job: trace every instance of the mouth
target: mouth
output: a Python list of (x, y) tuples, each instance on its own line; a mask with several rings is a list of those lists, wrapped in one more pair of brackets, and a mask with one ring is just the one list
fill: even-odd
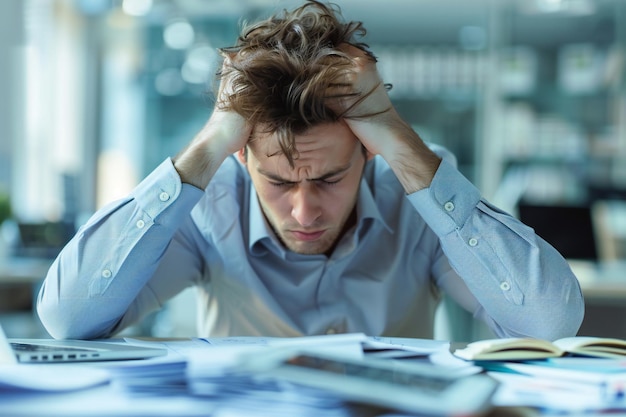
[(312, 232), (306, 232), (302, 231), (292, 230), (291, 233), (297, 240), (304, 241), (314, 241), (318, 239), (324, 234), (325, 230), (318, 231)]

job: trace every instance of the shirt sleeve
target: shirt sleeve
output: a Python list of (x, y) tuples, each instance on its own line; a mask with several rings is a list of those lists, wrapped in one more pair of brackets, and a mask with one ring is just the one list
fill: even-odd
[[(177, 236), (182, 225), (190, 219), (190, 212), (203, 194), (202, 190), (181, 182), (172, 162), (169, 158), (143, 180), (129, 196), (107, 206), (96, 212), (63, 249), (52, 265), (39, 292), (37, 307), (39, 317), (49, 333), (55, 338), (91, 338), (106, 337), (129, 324), (138, 320), (148, 312), (159, 308), (163, 302), (190, 284), (190, 280), (199, 273), (197, 262), (185, 262), (184, 257), (194, 258), (193, 251), (184, 245), (184, 236)], [(174, 251), (182, 260), (178, 264), (176, 280), (169, 279), (169, 286), (149, 285), (150, 280), (162, 279), (155, 274), (163, 258)]]
[[(529, 336), (551, 340), (576, 334), (583, 318), (584, 305), (580, 287), (566, 260), (550, 245), (535, 234), (532, 229), (484, 200), (477, 188), (466, 179), (453, 165), (444, 158), (429, 188), (421, 190), (408, 196), (409, 200), (438, 237), (443, 250), (454, 272), (458, 275), (456, 280), (449, 277), (435, 277), (442, 289), (463, 306), (475, 305), (474, 316), (485, 321), (498, 336), (505, 337)], [(458, 289), (459, 277), (465, 282), (464, 291)]]

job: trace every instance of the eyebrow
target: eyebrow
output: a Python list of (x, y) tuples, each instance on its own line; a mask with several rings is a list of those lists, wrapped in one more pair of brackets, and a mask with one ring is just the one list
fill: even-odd
[[(343, 173), (347, 171), (351, 166), (351, 164), (347, 164), (349, 165), (334, 170), (327, 173), (321, 176), (316, 178), (306, 179), (308, 181), (323, 181), (327, 179)], [(257, 172), (271, 180), (279, 182), (294, 184), (298, 182), (287, 180), (279, 176), (268, 171), (266, 171), (261, 168), (257, 168)]]

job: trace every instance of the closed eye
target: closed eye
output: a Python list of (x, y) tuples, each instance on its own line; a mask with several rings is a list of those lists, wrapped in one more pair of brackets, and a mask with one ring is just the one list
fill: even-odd
[(324, 186), (332, 186), (338, 184), (341, 180), (342, 179), (339, 179), (331, 181), (327, 180), (316, 180), (315, 182)]
[(296, 183), (290, 182), (274, 182), (270, 181), (269, 183), (273, 186), (279, 188), (284, 188), (289, 187), (294, 185)]
[[(313, 182), (319, 186), (333, 186), (339, 183), (342, 179), (339, 179), (335, 180), (331, 180), (333, 181), (325, 180), (313, 180)], [(291, 182), (279, 182), (272, 181), (268, 182), (274, 187), (281, 188), (285, 188), (294, 186), (297, 183)]]

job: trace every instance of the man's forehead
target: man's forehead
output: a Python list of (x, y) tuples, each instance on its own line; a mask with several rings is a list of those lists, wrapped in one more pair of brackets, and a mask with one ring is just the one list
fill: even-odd
[[(333, 148), (337, 150), (343, 149), (349, 152), (358, 141), (346, 125), (340, 122), (336, 122), (312, 126), (304, 132), (292, 132), (294, 143), (296, 153), (304, 153)], [(249, 145), (257, 154), (261, 154), (269, 156), (283, 155), (283, 150), (281, 146), (281, 140), (286, 139), (277, 132), (271, 132), (262, 126), (253, 130), (250, 140)]]
[(293, 165), (290, 164), (280, 147), (277, 139), (265, 136), (250, 144), (253, 159), (251, 167), (264, 176), (277, 180), (294, 181), (330, 178), (347, 171), (353, 166), (355, 157), (359, 157), (361, 153), (359, 141), (344, 141), (336, 138), (325, 136), (306, 135), (297, 137)]
[(280, 142), (278, 138), (278, 134), (274, 133), (269, 133), (261, 131), (257, 131), (252, 133), (248, 145), (254, 152), (260, 156), (281, 155), (282, 151), (280, 146)]
[[(262, 149), (265, 151), (281, 151), (280, 141), (285, 139), (286, 133), (284, 135), (280, 133), (266, 130), (261, 127), (253, 130), (250, 138), (249, 145), (255, 149)], [(315, 136), (308, 137), (304, 136), (309, 132), (301, 133), (290, 132), (297, 147), (301, 143), (307, 141), (315, 140)]]

